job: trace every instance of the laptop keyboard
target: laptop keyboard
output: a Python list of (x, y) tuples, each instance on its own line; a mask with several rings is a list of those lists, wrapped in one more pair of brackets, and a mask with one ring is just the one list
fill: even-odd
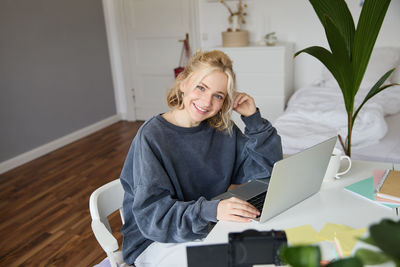
[(259, 194), (248, 200), (246, 201), (248, 202), (258, 209), (261, 213), (263, 207), (266, 195), (266, 192), (262, 192), (264, 193)]

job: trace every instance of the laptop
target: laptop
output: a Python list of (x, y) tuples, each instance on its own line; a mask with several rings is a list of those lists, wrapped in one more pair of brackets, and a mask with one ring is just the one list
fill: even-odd
[(283, 159), (274, 164), (270, 179), (255, 179), (239, 187), (212, 198), (215, 199), (226, 199), (232, 197), (236, 197), (249, 202), (259, 209), (261, 214), (256, 220), (262, 223), (283, 212), (298, 203), (313, 195), (319, 191), (334, 148), (337, 141), (337, 137), (333, 137), (291, 156)]

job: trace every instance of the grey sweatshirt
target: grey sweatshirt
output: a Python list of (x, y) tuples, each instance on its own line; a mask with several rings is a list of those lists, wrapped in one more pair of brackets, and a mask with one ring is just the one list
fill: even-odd
[(241, 117), (246, 126), (244, 135), (235, 124), (232, 135), (217, 130), (202, 122), (198, 127), (186, 128), (178, 127), (168, 122), (160, 115), (151, 118), (142, 125), (133, 141), (122, 170), (120, 179), (125, 191), (123, 206), (125, 221), (121, 231), (124, 236), (122, 250), (125, 263), (133, 264), (136, 258), (154, 241), (167, 243), (189, 241), (206, 237), (208, 222), (216, 222), (216, 211), (219, 200), (209, 200), (215, 196), (226, 191), (231, 184), (240, 184), (252, 179), (270, 177), (273, 164), (282, 158), (281, 140), (275, 129), (267, 120), (263, 119), (258, 111), (250, 117)]

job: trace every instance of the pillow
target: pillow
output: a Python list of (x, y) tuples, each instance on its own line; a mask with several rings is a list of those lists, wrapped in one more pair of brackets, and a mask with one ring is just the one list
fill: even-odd
[[(370, 89), (386, 72), (400, 64), (400, 48), (396, 47), (379, 47), (374, 49), (371, 55), (369, 63), (366, 71), (363, 78), (360, 88), (365, 88)], [(322, 79), (326, 87), (338, 87), (337, 82), (327, 68), (323, 65), (322, 74)], [(392, 74), (385, 83), (392, 81), (394, 74)], [(400, 73), (396, 73), (396, 75), (400, 76)], [(400, 79), (400, 77), (397, 78)]]

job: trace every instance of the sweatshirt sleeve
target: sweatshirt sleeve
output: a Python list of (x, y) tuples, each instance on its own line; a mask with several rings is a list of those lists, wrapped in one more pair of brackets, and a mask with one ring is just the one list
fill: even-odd
[(272, 168), (275, 162), (282, 159), (282, 150), (281, 139), (276, 130), (271, 124), (270, 122), (262, 118), (258, 108), (256, 113), (248, 117), (240, 116), (245, 124), (245, 131), (244, 135), (239, 132), (237, 139), (237, 161), (233, 183), (240, 184), (252, 179), (271, 177)]
[(216, 213), (218, 201), (209, 201), (202, 197), (196, 200), (188, 201), (179, 200), (179, 197), (173, 186), (178, 180), (168, 176), (160, 159), (158, 153), (156, 153), (147, 139), (143, 135), (139, 135), (130, 151), (132, 154), (131, 158), (132, 169), (128, 168), (121, 173), (121, 179), (125, 184), (125, 192), (132, 195), (133, 202), (125, 205), (123, 209), (127, 208), (131, 210), (137, 225), (140, 231), (145, 238), (160, 242), (182, 242), (205, 237), (207, 233), (208, 223), (211, 221), (216, 221)]

